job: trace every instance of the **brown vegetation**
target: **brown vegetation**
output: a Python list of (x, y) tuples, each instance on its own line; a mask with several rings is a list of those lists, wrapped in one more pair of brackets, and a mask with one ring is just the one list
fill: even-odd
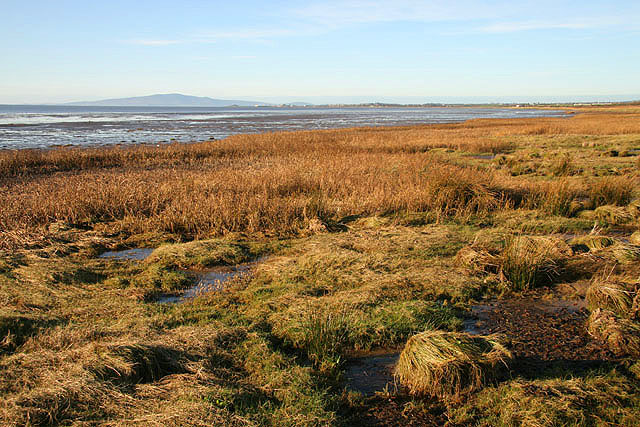
[[(620, 357), (638, 357), (639, 189), (640, 112), (638, 107), (586, 109), (569, 118), (471, 121), (459, 124), (242, 135), (205, 143), (106, 148), (0, 151), (0, 425), (359, 425), (364, 412), (388, 426), (406, 422), (406, 416), (455, 425), (633, 425), (640, 415), (640, 394), (633, 360), (609, 357), (608, 347)], [(511, 326), (501, 331), (513, 345), (515, 358), (508, 374), (497, 383), (510, 354), (493, 339), (462, 333), (477, 301), (510, 298), (526, 303), (524, 295), (585, 297), (593, 315), (580, 308), (567, 322), (536, 321), (566, 315), (565, 310), (536, 315), (525, 307), (502, 319)], [(406, 345), (396, 373), (415, 395), (388, 389), (370, 398), (354, 393), (345, 378), (345, 363), (357, 353), (377, 350), (395, 353)], [(251, 274), (238, 276), (213, 292), (200, 292), (175, 304), (158, 302), (162, 296), (183, 294), (198, 273), (214, 267), (250, 262)], [(98, 257), (105, 249), (156, 248), (143, 262)], [(584, 342), (589, 350), (558, 359)], [(607, 274), (594, 274), (606, 265)]]
[[(46, 226), (57, 221), (84, 226), (110, 222), (110, 230), (137, 233), (152, 231), (180, 234), (188, 238), (218, 235), (236, 231), (295, 234), (309, 227), (310, 221), (318, 219), (326, 223), (351, 215), (394, 214), (406, 212), (430, 212), (435, 219), (462, 218), (520, 204), (525, 198), (529, 206), (541, 207), (551, 213), (563, 215), (573, 213), (570, 204), (582, 191), (566, 184), (522, 183), (500, 173), (453, 161), (442, 152), (443, 148), (467, 152), (494, 152), (515, 148), (514, 138), (530, 135), (626, 134), (640, 131), (636, 115), (628, 113), (590, 113), (563, 119), (509, 120), (475, 120), (460, 124), (410, 127), (289, 132), (258, 135), (237, 135), (222, 141), (162, 146), (138, 146), (96, 149), (72, 149), (4, 151), (0, 153), (0, 230), (0, 246), (9, 248), (31, 239), (38, 240), (47, 235)], [(628, 203), (630, 182), (628, 177), (606, 177), (591, 185), (590, 197), (593, 205)]]

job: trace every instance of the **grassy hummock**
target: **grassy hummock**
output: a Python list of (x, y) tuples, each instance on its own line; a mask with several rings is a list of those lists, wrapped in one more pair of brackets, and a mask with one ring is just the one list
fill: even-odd
[(517, 236), (508, 240), (500, 260), (502, 272), (510, 283), (510, 287), (514, 290), (525, 290), (534, 287), (549, 284), (561, 274), (563, 267), (563, 262), (572, 252), (568, 245), (560, 239), (554, 237), (536, 236)]
[(396, 380), (407, 387), (412, 394), (430, 396), (440, 398), (454, 398), (479, 389), (496, 378), (507, 368), (511, 353), (493, 337), (474, 336), (466, 333), (428, 331), (410, 337), (401, 354), (394, 373)]
[(587, 321), (588, 331), (593, 337), (606, 343), (607, 347), (618, 356), (630, 356), (636, 358), (640, 357), (640, 325), (628, 319), (619, 317), (612, 311), (598, 308), (593, 311)]
[(591, 251), (604, 249), (615, 244), (615, 239), (607, 236), (589, 234), (582, 236), (578, 236), (570, 240), (569, 243), (572, 246), (584, 245)]
[(599, 275), (594, 278), (586, 293), (586, 298), (588, 306), (591, 310), (595, 310), (599, 308), (609, 310), (614, 312), (621, 316), (628, 317), (635, 317), (637, 308), (634, 304), (637, 298), (637, 285), (625, 282), (611, 277), (611, 275)]

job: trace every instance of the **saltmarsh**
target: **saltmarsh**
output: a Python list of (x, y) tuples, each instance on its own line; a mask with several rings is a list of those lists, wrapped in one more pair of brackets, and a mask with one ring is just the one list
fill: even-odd
[[(568, 119), (476, 120), (461, 124), (234, 136), (223, 141), (155, 147), (0, 152), (0, 420), (7, 425), (303, 425), (396, 424), (412, 420), (449, 425), (568, 425), (631, 424), (640, 417), (640, 392), (636, 378), (638, 258), (638, 209), (640, 112), (639, 108), (583, 109)], [(565, 362), (516, 354), (488, 382), (478, 376), (462, 394), (433, 392), (452, 382), (447, 369), (438, 369), (435, 383), (424, 375), (413, 382), (424, 392), (411, 396), (402, 386), (367, 398), (350, 388), (344, 373), (345, 363), (356, 354), (383, 349), (400, 353), (405, 344), (426, 336), (464, 337), (472, 305), (484, 298), (517, 298), (525, 293), (557, 298), (568, 288), (573, 298), (587, 298), (591, 314), (584, 312), (584, 326), (606, 359)], [(225, 284), (224, 288), (173, 304), (159, 303), (160, 295), (180, 293), (194, 284), (191, 272), (253, 261), (251, 272)], [(145, 260), (98, 258), (102, 251), (134, 247), (157, 248)], [(530, 329), (494, 341), (507, 352), (511, 341), (526, 340)], [(625, 339), (624, 330), (634, 331), (633, 339)]]

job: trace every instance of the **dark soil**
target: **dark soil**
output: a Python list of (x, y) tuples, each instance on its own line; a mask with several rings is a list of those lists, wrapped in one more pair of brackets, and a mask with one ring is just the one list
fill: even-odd
[[(426, 408), (422, 408), (414, 406), (408, 397), (399, 395), (387, 397), (378, 396), (367, 399), (366, 406), (352, 408), (352, 413), (345, 417), (346, 422), (345, 425), (360, 426), (428, 426), (445, 425), (446, 421), (446, 416), (443, 408), (436, 406), (429, 406)], [(434, 401), (433, 405), (438, 405)]]
[(510, 343), (515, 358), (533, 359), (543, 361), (602, 361), (615, 359), (614, 355), (607, 350), (603, 344), (589, 336), (586, 329), (586, 323), (589, 313), (582, 300), (547, 299), (532, 297), (514, 299), (496, 300), (471, 308), (476, 320), (466, 323), (466, 330), (471, 333), (485, 334), (502, 333)]

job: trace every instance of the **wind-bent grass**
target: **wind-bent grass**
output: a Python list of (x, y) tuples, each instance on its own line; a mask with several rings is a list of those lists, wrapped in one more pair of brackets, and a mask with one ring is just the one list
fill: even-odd
[(483, 337), (460, 333), (436, 331), (428, 331), (413, 336), (408, 340), (396, 366), (394, 375), (401, 384), (408, 387), (411, 393), (418, 395), (424, 395), (446, 399), (455, 399), (464, 394), (478, 390), (495, 379), (507, 369), (507, 364), (512, 354), (493, 337)]
[(612, 311), (597, 308), (592, 312), (587, 321), (588, 332), (595, 338), (606, 343), (607, 347), (615, 354), (620, 357), (625, 356), (630, 356), (636, 359), (640, 357), (640, 324), (631, 320), (619, 317)]

